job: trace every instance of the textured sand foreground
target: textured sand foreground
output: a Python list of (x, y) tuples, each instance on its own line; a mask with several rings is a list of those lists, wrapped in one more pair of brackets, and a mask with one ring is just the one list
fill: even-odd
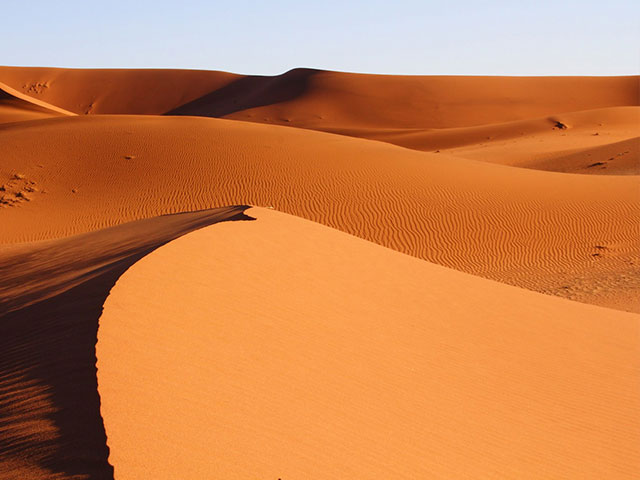
[(640, 469), (640, 396), (637, 316), (540, 295), (439, 267), (304, 220), (263, 209), (249, 209), (256, 221), (218, 224), (187, 235), (164, 246), (137, 262), (119, 279), (106, 300), (97, 337), (98, 383), (110, 454), (117, 478), (363, 478), (594, 478), (633, 478)]
[(352, 74), (298, 69), (271, 78), (218, 72), (167, 70), (88, 70), (0, 67), (0, 479), (73, 479), (148, 478), (631, 478), (640, 470), (640, 315), (640, 271), (640, 77), (412, 77)]

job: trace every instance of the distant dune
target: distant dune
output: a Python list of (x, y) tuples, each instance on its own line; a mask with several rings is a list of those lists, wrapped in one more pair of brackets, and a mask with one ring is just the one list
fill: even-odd
[(278, 76), (247, 76), (222, 72), (187, 70), (101, 70), (7, 67), (0, 67), (0, 78), (7, 84), (28, 94), (77, 113), (140, 114), (176, 114), (221, 117), (318, 129), (349, 128), (451, 128), (528, 119), (562, 113), (610, 107), (640, 105), (640, 77), (491, 77), (366, 75), (308, 69), (295, 69)]
[(0, 479), (159, 478), (579, 478), (632, 478), (640, 468), (640, 364), (640, 310), (640, 77), (437, 77), (368, 75), (298, 69), (273, 77), (176, 70), (96, 70), (0, 67), (0, 448)]
[(43, 101), (32, 97), (2, 83), (0, 83), (0, 124), (59, 116), (68, 115), (76, 115), (71, 112), (47, 103)]
[[(0, 233), (5, 241), (32, 241), (88, 231), (139, 218), (237, 204), (268, 206), (331, 226), (422, 259), (544, 292), (548, 291), (605, 305), (623, 295), (626, 308), (633, 308), (638, 286), (633, 274), (640, 263), (636, 242), (640, 235), (637, 181), (634, 177), (593, 177), (582, 175), (561, 175), (416, 152), (380, 143), (303, 130), (217, 119), (116, 116), (97, 116), (45, 120), (14, 125), (0, 131), (0, 141), (7, 146), (7, 190), (16, 191), (18, 208), (6, 208), (0, 212), (16, 228)], [(563, 288), (580, 278), (582, 289)], [(13, 179), (11, 171), (25, 178)]]

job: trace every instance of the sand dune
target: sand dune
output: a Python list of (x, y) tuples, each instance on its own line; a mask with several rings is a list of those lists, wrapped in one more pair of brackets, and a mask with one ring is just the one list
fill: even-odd
[(248, 76), (220, 72), (177, 70), (59, 69), (46, 68), (0, 67), (0, 80), (28, 94), (77, 113), (159, 114), (163, 113), (233, 118), (241, 120), (272, 123), (322, 130), (341, 128), (439, 128), (460, 127), (527, 119), (574, 111), (620, 106), (640, 106), (640, 77), (493, 77), (369, 75), (306, 69), (295, 69), (278, 76)]
[[(412, 77), (353, 74), (299, 68), (273, 77), (181, 70), (96, 70), (0, 67), (0, 479), (101, 479), (120, 478), (631, 478), (640, 468), (639, 316), (593, 305), (640, 313), (639, 77)], [(101, 313), (98, 380), (96, 384), (96, 335)]]
[(98, 385), (115, 479), (178, 478), (435, 479), (480, 478), (524, 479), (529, 478), (633, 479), (640, 468), (640, 391), (637, 349), (638, 316), (579, 304), (495, 283), (426, 263), (310, 222), (262, 208), (246, 212), (258, 221), (223, 223), (192, 233), (161, 247), (132, 266), (117, 282), (106, 300), (98, 332)]
[[(636, 178), (563, 175), (508, 167), (407, 150), (387, 144), (310, 131), (216, 119), (119, 116), (97, 116), (44, 120), (13, 125), (0, 131), (0, 141), (6, 145), (7, 163), (3, 172), (11, 189), (34, 187), (38, 192), (17, 192), (29, 198), (0, 210), (0, 218), (16, 227), (0, 233), (2, 241), (31, 241), (78, 233), (141, 218), (233, 204), (272, 206), (279, 210), (319, 222), (419, 258), (516, 285), (585, 301), (636, 309), (635, 296), (639, 287), (635, 274), (639, 264), (638, 184)], [(12, 180), (17, 173), (24, 178)]]
[(79, 114), (109, 114), (113, 113), (162, 114), (200, 97), (213, 90), (221, 88), (240, 76), (224, 72), (190, 70), (122, 69), (75, 69), (24, 67), (0, 67), (0, 81), (33, 98), (42, 100)]
[(112, 478), (112, 467), (107, 460), (108, 453), (102, 420), (99, 410), (100, 401), (96, 387), (95, 348), (97, 325), (103, 302), (117, 278), (132, 264), (157, 247), (187, 232), (216, 222), (249, 218), (242, 214), (246, 207), (230, 207), (217, 210), (176, 215), (144, 220), (78, 236), (0, 249), (0, 442), (0, 480), (43, 479)]
[(548, 117), (472, 127), (437, 129), (364, 129), (334, 129), (334, 133), (382, 141), (422, 151), (445, 153), (465, 158), (521, 167), (571, 173), (598, 174), (638, 174), (640, 166), (640, 107), (616, 107), (553, 115)]
[(296, 69), (277, 77), (254, 77), (242, 78), (224, 88), (185, 105), (170, 113), (231, 118), (241, 120), (288, 125), (319, 130), (342, 128), (451, 128), (526, 119), (567, 112), (617, 106), (640, 105), (640, 77), (498, 77), (404, 76), (369, 75), (301, 69)]
[(18, 91), (0, 82), (0, 124), (52, 117), (64, 115), (74, 115), (73, 113), (29, 96)]

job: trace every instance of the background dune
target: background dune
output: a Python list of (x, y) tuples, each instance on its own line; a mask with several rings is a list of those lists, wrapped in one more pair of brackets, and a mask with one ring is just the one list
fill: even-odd
[(260, 208), (246, 212), (258, 221), (220, 224), (191, 233), (160, 248), (133, 265), (116, 283), (105, 303), (98, 333), (98, 386), (115, 478), (356, 478), (506, 478), (633, 478), (640, 467), (639, 366), (637, 353), (638, 317), (529, 292), (439, 267), (298, 218)]
[(109, 114), (113, 113), (162, 114), (224, 86), (239, 76), (230, 73), (210, 71), (183, 70), (129, 69), (74, 69), (27, 67), (12, 67), (2, 66), (0, 70), (0, 81), (31, 97), (42, 100), (79, 114)]
[[(56, 105), (80, 114), (159, 114), (207, 116), (306, 128), (383, 141), (423, 151), (446, 151), (451, 154), (497, 163), (556, 171), (593, 174), (637, 174), (640, 161), (638, 130), (640, 119), (640, 78), (636, 76), (620, 77), (493, 77), (365, 75), (307, 69), (295, 69), (278, 76), (250, 76), (210, 71), (141, 69), (137, 70), (0, 67), (0, 80), (24, 96)], [(32, 115), (23, 113), (21, 119), (36, 118)], [(553, 128), (558, 122), (568, 128)]]
[(0, 82), (0, 124), (66, 115), (74, 115), (73, 113), (40, 100), (31, 97), (18, 91)]
[(12, 125), (0, 130), (0, 139), (7, 147), (2, 181), (7, 181), (5, 197), (16, 201), (0, 211), (1, 217), (16, 227), (0, 234), (3, 241), (29, 241), (83, 232), (138, 218), (236, 204), (268, 206), (331, 226), (422, 259), (540, 291), (569, 296), (580, 300), (631, 309), (636, 306), (639, 226), (638, 181), (633, 177), (596, 177), (581, 175), (564, 175), (502, 166), (407, 150), (386, 144), (303, 130), (214, 119), (128, 116), (98, 116), (43, 120)]
[(0, 67), (0, 80), (27, 94), (78, 113), (141, 114), (175, 114), (224, 117), (318, 129), (366, 127), (399, 128), (450, 128), (527, 119), (574, 111), (640, 104), (640, 77), (493, 77), (369, 75), (296, 68), (278, 76), (250, 76), (211, 71), (134, 69), (71, 69)]
[[(297, 69), (273, 77), (186, 70), (96, 70), (0, 67), (0, 479), (98, 479), (121, 478), (147, 478), (151, 468), (158, 478), (210, 477), (319, 478), (630, 478), (639, 468), (638, 316), (578, 302), (640, 313), (640, 77), (437, 77), (370, 75)], [(127, 271), (108, 298), (101, 327), (99, 389), (96, 384), (96, 330), (109, 289)], [(253, 208), (257, 221), (220, 224), (174, 241), (187, 232), (225, 220), (247, 220), (247, 204), (285, 212)], [(496, 283), (492, 280), (577, 301), (568, 301)], [(226, 452), (211, 463), (211, 448)]]
[(593, 174), (640, 174), (640, 107), (612, 107), (601, 109), (565, 113), (542, 118), (470, 127), (438, 129), (334, 129), (335, 133), (388, 142), (416, 150), (436, 152), (495, 163), (535, 169), (572, 173)]

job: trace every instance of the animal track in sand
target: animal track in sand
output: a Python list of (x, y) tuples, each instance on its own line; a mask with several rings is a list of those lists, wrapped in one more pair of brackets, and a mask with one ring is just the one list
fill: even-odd
[(14, 173), (6, 183), (0, 185), (0, 208), (17, 206), (24, 202), (33, 200), (30, 194), (38, 192), (35, 181), (27, 179), (25, 175), (18, 173)]
[(48, 82), (33, 82), (35, 83), (28, 84), (24, 84), (23, 86), (23, 90), (28, 93), (42, 94), (45, 89), (49, 88), (49, 86)]

